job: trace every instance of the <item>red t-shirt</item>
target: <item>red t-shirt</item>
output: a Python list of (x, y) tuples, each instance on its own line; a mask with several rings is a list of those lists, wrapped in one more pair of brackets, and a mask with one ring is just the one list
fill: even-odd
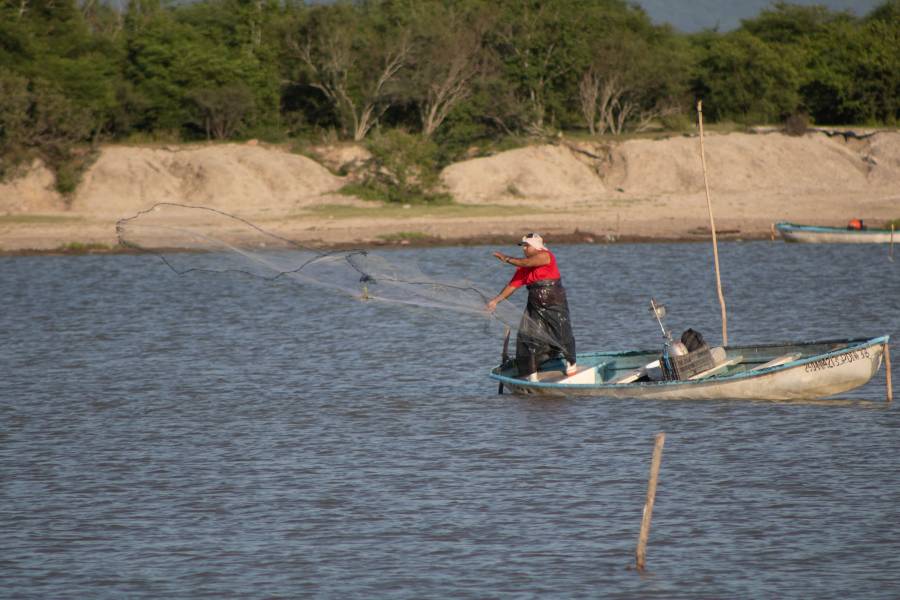
[(549, 279), (552, 280), (557, 280), (561, 279), (556, 260), (552, 252), (548, 250), (541, 250), (550, 256), (550, 261), (548, 264), (536, 267), (518, 267), (508, 285), (518, 288), (524, 285), (528, 285), (536, 281)]

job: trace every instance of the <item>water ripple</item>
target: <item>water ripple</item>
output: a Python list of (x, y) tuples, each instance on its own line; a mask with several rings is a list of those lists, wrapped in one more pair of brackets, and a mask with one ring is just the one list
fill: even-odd
[[(3, 292), (0, 398), (0, 597), (333, 598), (715, 598), (738, 597), (894, 598), (900, 579), (900, 468), (900, 420), (893, 405), (886, 405), (883, 371), (869, 385), (830, 402), (692, 402), (499, 397), (485, 370), (498, 358), (500, 341), (480, 323), (414, 309), (366, 305), (295, 286), (219, 276), (175, 277), (151, 258), (137, 256), (0, 258), (0, 288)], [(900, 333), (900, 288), (897, 263), (888, 263), (877, 249), (731, 243), (721, 246), (732, 341), (743, 343)], [(672, 329), (694, 328), (718, 338), (718, 308), (706, 245), (571, 246), (558, 248), (581, 350), (656, 346), (659, 335), (645, 308), (650, 295), (668, 303)], [(644, 575), (630, 570), (643, 506), (653, 435), (668, 432)], [(487, 248), (415, 250), (418, 260), (434, 261), (453, 277), (480, 276), (491, 289), (503, 284)]]

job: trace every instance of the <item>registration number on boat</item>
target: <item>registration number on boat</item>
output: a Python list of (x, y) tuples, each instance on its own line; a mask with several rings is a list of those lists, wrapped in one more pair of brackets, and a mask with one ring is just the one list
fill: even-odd
[(811, 372), (838, 367), (845, 364), (870, 357), (868, 349), (861, 349), (852, 351), (836, 356), (823, 359), (807, 364), (805, 368), (807, 372)]

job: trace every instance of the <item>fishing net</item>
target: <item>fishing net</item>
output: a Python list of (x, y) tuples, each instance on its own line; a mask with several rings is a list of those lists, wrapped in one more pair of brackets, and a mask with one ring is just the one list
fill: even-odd
[[(559, 345), (540, 325), (522, 314), (521, 310), (508, 301), (501, 302), (493, 312), (487, 312), (485, 305), (496, 294), (467, 280), (452, 280), (433, 273), (426, 273), (422, 266), (408, 258), (390, 252), (381, 254), (368, 250), (316, 250), (265, 230), (242, 218), (212, 208), (171, 203), (160, 203), (131, 217), (120, 220), (116, 225), (120, 245), (157, 255), (170, 269), (181, 275), (196, 272), (237, 273), (270, 280), (288, 278), (302, 285), (311, 286), (360, 299), (462, 313), (484, 320), (489, 325), (505, 325), (553, 345)], [(503, 282), (491, 282), (494, 288)]]

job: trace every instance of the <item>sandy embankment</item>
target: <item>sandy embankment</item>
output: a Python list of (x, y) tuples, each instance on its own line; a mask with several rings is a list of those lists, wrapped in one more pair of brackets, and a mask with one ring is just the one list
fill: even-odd
[[(49, 249), (72, 243), (116, 245), (115, 222), (164, 201), (204, 206), (241, 216), (267, 229), (303, 242), (326, 245), (376, 242), (382, 236), (400, 232), (416, 232), (447, 241), (502, 238), (533, 229), (552, 236), (600, 241), (625, 238), (700, 239), (709, 226), (697, 137), (675, 137), (658, 140), (633, 140), (612, 144), (593, 144), (562, 139), (555, 144), (529, 147), (450, 165), (441, 176), (447, 189), (461, 205), (499, 205), (495, 211), (441, 216), (414, 211), (416, 218), (387, 217), (371, 204), (336, 193), (349, 179), (337, 176), (313, 159), (253, 143), (158, 148), (106, 146), (68, 205), (53, 189), (53, 176), (39, 165), (0, 186), (0, 250)], [(781, 220), (839, 226), (856, 216), (875, 224), (900, 217), (900, 132), (881, 132), (862, 139), (814, 133), (794, 138), (775, 133), (709, 135), (705, 145), (717, 229), (744, 238), (768, 236), (772, 222)], [(322, 148), (321, 161), (334, 168), (360, 159), (360, 148)], [(340, 204), (368, 208), (346, 218), (330, 218), (326, 212), (310, 212), (311, 207)]]

